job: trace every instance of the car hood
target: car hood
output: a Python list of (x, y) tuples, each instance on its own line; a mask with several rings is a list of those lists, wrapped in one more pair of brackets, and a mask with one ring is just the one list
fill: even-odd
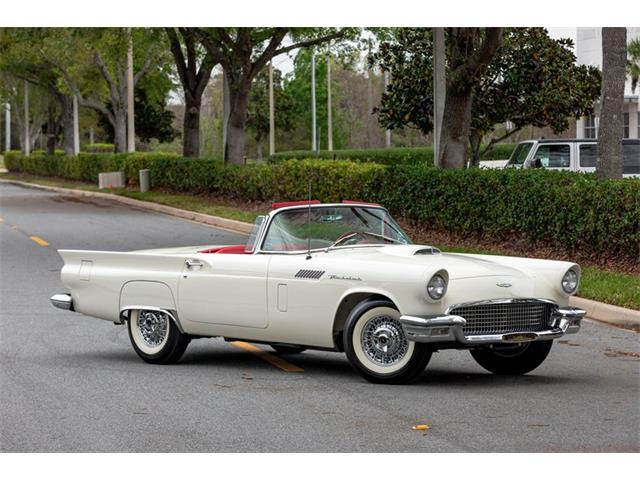
[(438, 250), (426, 245), (393, 245), (380, 247), (360, 247), (332, 250), (327, 254), (331, 256), (344, 256), (354, 260), (360, 260), (368, 262), (379, 262), (385, 264), (403, 264), (408, 266), (430, 268), (442, 268), (447, 270), (450, 279), (459, 279), (492, 276), (508, 277), (522, 277), (531, 278), (530, 274), (513, 266), (508, 265), (510, 257), (492, 257), (480, 255), (474, 255), (451, 253), (443, 253)]

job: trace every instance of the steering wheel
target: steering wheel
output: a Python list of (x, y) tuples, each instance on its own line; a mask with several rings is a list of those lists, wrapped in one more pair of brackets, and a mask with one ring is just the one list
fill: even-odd
[(366, 235), (361, 232), (357, 231), (349, 231), (342, 234), (341, 234), (329, 248), (334, 247), (338, 245), (342, 242), (349, 239), (353, 238), (354, 236), (358, 236), (362, 239), (365, 240), (367, 239)]

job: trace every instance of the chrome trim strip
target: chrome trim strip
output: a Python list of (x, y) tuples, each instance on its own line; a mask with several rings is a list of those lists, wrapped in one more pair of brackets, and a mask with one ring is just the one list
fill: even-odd
[(156, 311), (161, 312), (166, 314), (173, 320), (177, 327), (180, 333), (185, 333), (183, 328), (179, 320), (176, 312), (171, 310), (164, 309), (152, 306), (142, 305), (130, 305), (132, 306), (127, 306), (120, 309), (119, 318), (119, 322), (113, 322), (119, 324), (124, 324), (128, 317), (125, 313), (131, 310), (145, 310)]
[(64, 293), (66, 294), (59, 294), (53, 295), (50, 299), (52, 305), (56, 307), (64, 310), (75, 311), (74, 309), (73, 302), (72, 298), (70, 294)]
[[(532, 341), (547, 340), (559, 338), (566, 334), (573, 334), (579, 331), (582, 318), (587, 314), (584, 310), (571, 307), (559, 307), (553, 301), (546, 299), (529, 299), (515, 298), (513, 299), (496, 299), (477, 302), (469, 302), (452, 306), (447, 309), (444, 315), (404, 315), (400, 316), (400, 322), (409, 340), (422, 343), (450, 343), (454, 346), (470, 346), (497, 343), (520, 343)], [(496, 334), (464, 335), (463, 328), (467, 321), (462, 317), (447, 313), (455, 307), (485, 304), (510, 303), (518, 303), (521, 302), (543, 302), (551, 304), (555, 307), (551, 313), (549, 329), (535, 332), (525, 331)]]

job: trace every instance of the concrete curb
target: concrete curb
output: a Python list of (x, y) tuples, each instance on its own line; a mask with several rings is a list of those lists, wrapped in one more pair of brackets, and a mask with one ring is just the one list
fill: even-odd
[(570, 305), (579, 308), (584, 309), (587, 313), (586, 317), (605, 323), (620, 327), (631, 329), (640, 329), (640, 311), (621, 307), (578, 297), (571, 297), (570, 301)]
[[(228, 230), (236, 233), (249, 234), (253, 225), (248, 223), (190, 211), (164, 205), (129, 198), (114, 194), (88, 191), (41, 185), (16, 180), (0, 178), (0, 181), (19, 185), (27, 187), (53, 191), (70, 195), (104, 199), (113, 201), (154, 212), (169, 215)], [(623, 328), (640, 329), (640, 311), (620, 307), (578, 297), (571, 297), (570, 304), (575, 307), (585, 309), (588, 318)]]
[(243, 234), (249, 234), (253, 225), (248, 223), (181, 209), (151, 202), (143, 201), (109, 193), (97, 192), (42, 185), (10, 179), (0, 179), (3, 182), (33, 188), (52, 191), (69, 195), (92, 198), (96, 198), (114, 201), (134, 207), (181, 218)]

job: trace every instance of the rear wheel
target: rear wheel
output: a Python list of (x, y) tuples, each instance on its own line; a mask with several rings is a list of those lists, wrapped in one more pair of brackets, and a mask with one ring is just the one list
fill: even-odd
[(304, 352), (308, 348), (301, 346), (294, 345), (274, 344), (270, 344), (271, 348), (275, 350), (277, 353), (284, 354), (298, 354)]
[(347, 319), (343, 337), (344, 349), (347, 356), (354, 369), (367, 380), (374, 383), (398, 384), (410, 382), (423, 372), (431, 356), (431, 349), (425, 344), (410, 342), (406, 337), (403, 329), (399, 321), (400, 313), (391, 302), (384, 300), (366, 300), (355, 307)]
[(473, 358), (485, 369), (495, 374), (506, 375), (523, 375), (533, 370), (543, 363), (550, 351), (553, 341), (548, 339), (547, 341), (537, 341), (528, 343), (509, 345), (495, 345), (490, 348), (475, 349), (470, 351)]
[(129, 336), (133, 347), (137, 354), (146, 362), (154, 364), (168, 364), (177, 362), (182, 356), (190, 341), (190, 337), (180, 332), (168, 314), (160, 311), (146, 310), (132, 310), (130, 314), (128, 324)]

